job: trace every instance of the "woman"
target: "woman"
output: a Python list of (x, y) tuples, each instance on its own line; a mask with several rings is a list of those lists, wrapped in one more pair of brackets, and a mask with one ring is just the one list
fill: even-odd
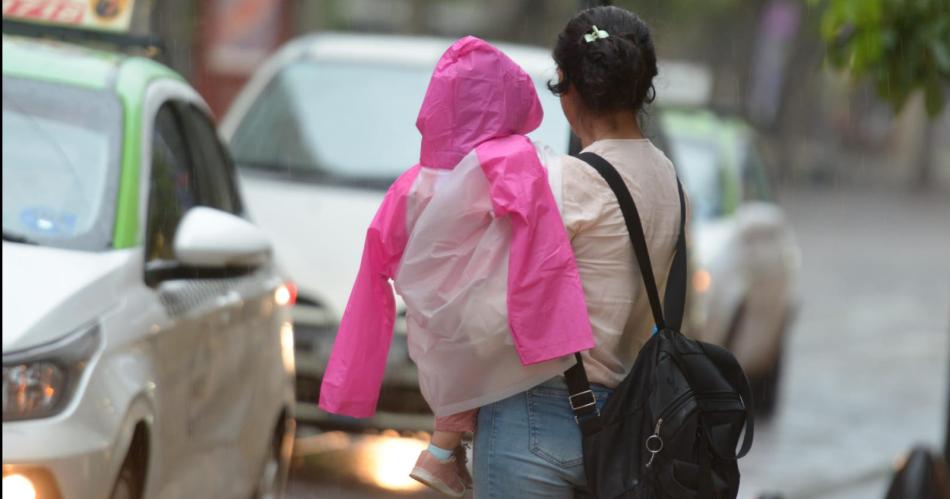
[[(649, 29), (636, 15), (619, 7), (598, 7), (576, 14), (559, 36), (553, 55), (559, 70), (559, 81), (550, 85), (552, 91), (560, 96), (564, 113), (584, 149), (604, 157), (619, 171), (638, 206), (659, 287), (664, 288), (678, 233), (680, 213), (675, 172), (671, 161), (643, 135), (637, 117), (654, 98), (653, 79), (657, 74), (656, 56)], [(631, 369), (638, 351), (652, 333), (653, 321), (622, 215), (612, 191), (593, 168), (574, 157), (563, 157), (558, 165), (550, 165), (553, 179), (560, 175), (561, 212), (577, 262), (597, 347), (583, 354), (586, 370), (600, 406)], [(568, 393), (563, 377), (556, 377), (535, 388), (481, 408), (478, 416), (474, 450), (475, 490), (477, 498), (537, 497), (568, 498), (585, 492), (581, 436), (568, 403)]]

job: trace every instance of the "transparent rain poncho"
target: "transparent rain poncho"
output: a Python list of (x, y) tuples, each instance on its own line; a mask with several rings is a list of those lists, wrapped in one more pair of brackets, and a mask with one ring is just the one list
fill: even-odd
[(539, 150), (524, 136), (539, 126), (543, 113), (530, 77), (504, 54), (482, 40), (466, 36), (447, 50), (436, 66), (417, 121), (422, 137), (421, 162), (402, 175), (391, 187), (367, 233), (361, 267), (340, 326), (320, 391), (320, 406), (329, 412), (358, 417), (372, 416), (378, 399), (395, 318), (395, 303), (390, 279), (405, 303), (410, 357), (418, 365), (420, 390), (437, 417), (483, 406), (534, 386), (564, 371), (573, 363), (572, 353), (593, 348), (594, 342), (575, 261), (541, 158), (549, 154)]

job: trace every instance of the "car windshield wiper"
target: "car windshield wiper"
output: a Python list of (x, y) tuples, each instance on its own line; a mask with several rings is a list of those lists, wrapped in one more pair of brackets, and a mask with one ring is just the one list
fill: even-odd
[(290, 163), (285, 161), (275, 160), (271, 161), (265, 160), (245, 159), (235, 158), (235, 162), (238, 166), (242, 166), (257, 169), (279, 172), (302, 171), (318, 173), (323, 173), (327, 171), (323, 168), (316, 165), (300, 163)]
[(39, 243), (23, 235), (3, 230), (3, 240), (9, 242), (17, 243), (21, 244), (38, 245)]

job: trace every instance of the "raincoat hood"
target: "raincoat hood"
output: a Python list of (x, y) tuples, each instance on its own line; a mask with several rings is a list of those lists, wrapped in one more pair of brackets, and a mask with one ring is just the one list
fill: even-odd
[(479, 144), (491, 139), (513, 135), (525, 135), (537, 128), (542, 121), (543, 111), (530, 76), (518, 65), (502, 52), (479, 38), (468, 36), (457, 41), (442, 55), (432, 75), (416, 124), (422, 136), (420, 164), (430, 168), (452, 169)]

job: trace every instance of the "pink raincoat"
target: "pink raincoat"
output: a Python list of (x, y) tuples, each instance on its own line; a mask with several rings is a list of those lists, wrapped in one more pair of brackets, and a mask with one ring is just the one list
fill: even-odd
[(421, 392), (437, 416), (445, 416), (491, 403), (527, 389), (564, 371), (573, 361), (570, 354), (593, 347), (594, 341), (574, 257), (538, 150), (524, 135), (541, 125), (542, 110), (531, 78), (502, 52), (478, 38), (466, 37), (453, 44), (438, 61), (416, 123), (422, 135), (421, 161), (393, 183), (367, 233), (361, 267), (344, 314), (321, 387), (319, 405), (328, 412), (367, 418), (375, 412), (394, 326), (395, 302), (389, 279), (405, 302), (409, 353), (418, 367)]

